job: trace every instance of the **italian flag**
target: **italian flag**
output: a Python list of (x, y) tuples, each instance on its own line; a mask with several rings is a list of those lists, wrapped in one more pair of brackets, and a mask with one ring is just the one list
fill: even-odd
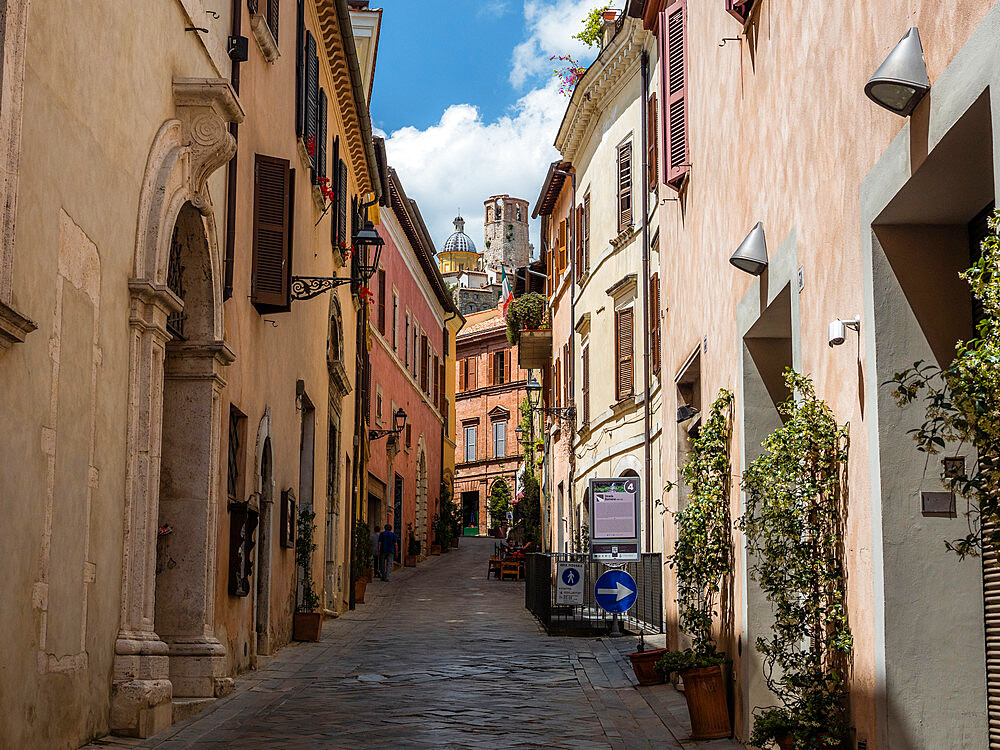
[(500, 302), (503, 314), (506, 315), (509, 304), (513, 301), (513, 296), (511, 287), (506, 275), (504, 267), (501, 265), (502, 276)]

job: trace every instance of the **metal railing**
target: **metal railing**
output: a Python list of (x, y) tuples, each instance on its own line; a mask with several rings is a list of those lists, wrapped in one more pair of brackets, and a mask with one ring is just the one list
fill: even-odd
[[(612, 616), (599, 607), (595, 598), (594, 585), (601, 574), (611, 568), (603, 563), (590, 561), (588, 555), (580, 553), (538, 553), (526, 555), (525, 563), (525, 605), (539, 620), (550, 634), (591, 636), (606, 634), (612, 623)], [(632, 632), (663, 633), (662, 557), (657, 553), (644, 553), (638, 562), (624, 564), (624, 569), (635, 579), (638, 589), (636, 603), (620, 620), (622, 628)], [(573, 562), (582, 564), (584, 569), (584, 600), (582, 605), (556, 604), (555, 570), (557, 562)]]

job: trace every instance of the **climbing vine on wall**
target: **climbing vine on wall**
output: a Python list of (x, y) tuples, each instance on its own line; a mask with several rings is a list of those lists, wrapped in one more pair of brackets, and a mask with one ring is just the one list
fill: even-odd
[(683, 476), (690, 489), (687, 504), (676, 514), (677, 540), (669, 562), (676, 572), (680, 628), (694, 640), (694, 651), (698, 658), (713, 657), (716, 651), (711, 631), (723, 578), (732, 573), (732, 540), (729, 510), (730, 506), (731, 474), (730, 447), (733, 394), (724, 388), (713, 403), (708, 417), (693, 445), (691, 455), (683, 470)]
[(806, 376), (787, 369), (784, 377), (791, 395), (779, 407), (785, 423), (763, 442), (764, 453), (749, 465), (742, 476), (747, 506), (738, 524), (746, 536), (750, 575), (758, 582), (773, 610), (774, 622), (770, 638), (758, 637), (755, 648), (762, 654), (766, 684), (783, 704), (798, 749), (824, 749), (839, 742), (845, 729), (845, 663), (854, 645), (847, 620), (844, 557), (845, 500), (844, 475), (847, 458), (847, 427), (839, 425), (827, 404), (816, 396), (812, 381)]
[(945, 368), (923, 362), (915, 362), (913, 367), (896, 374), (888, 383), (895, 386), (894, 397), (901, 408), (922, 399), (925, 409), (925, 420), (920, 427), (910, 430), (919, 450), (929, 455), (938, 454), (950, 444), (960, 444), (972, 447), (976, 453), (968, 470), (963, 463), (942, 463), (941, 477), (945, 485), (968, 502), (969, 534), (963, 538), (945, 541), (946, 547), (961, 557), (978, 555), (986, 543), (1000, 550), (1000, 239), (997, 235), (1000, 211), (990, 219), (990, 233), (981, 243), (979, 259), (961, 276), (969, 282), (977, 303), (978, 320), (975, 338), (957, 343), (955, 359)]

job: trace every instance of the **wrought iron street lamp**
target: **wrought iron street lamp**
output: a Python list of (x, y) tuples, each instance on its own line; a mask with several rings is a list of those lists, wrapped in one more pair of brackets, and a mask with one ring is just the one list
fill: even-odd
[(394, 413), (394, 427), (387, 429), (369, 429), (369, 441), (373, 441), (385, 437), (397, 437), (404, 429), (406, 424), (407, 416), (403, 408), (401, 407)]
[[(384, 241), (375, 229), (371, 220), (366, 220), (363, 227), (352, 237), (352, 243), (357, 254), (357, 266), (360, 277), (361, 284), (367, 286), (377, 269)], [(351, 283), (356, 280), (352, 275), (344, 277), (337, 276), (331, 277), (293, 276), (291, 284), (291, 296), (293, 300), (306, 300), (342, 285)], [(371, 250), (375, 250), (372, 258)]]
[(564, 407), (541, 407), (541, 402), (542, 388), (536, 378), (532, 375), (526, 384), (529, 400), (532, 410), (544, 414), (549, 414), (559, 419), (565, 419), (570, 421), (574, 421), (576, 417), (576, 407), (572, 405)]

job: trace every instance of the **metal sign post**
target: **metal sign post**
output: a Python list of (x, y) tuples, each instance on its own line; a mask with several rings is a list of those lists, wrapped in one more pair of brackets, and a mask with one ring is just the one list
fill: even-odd
[(622, 634), (619, 625), (619, 615), (629, 610), (637, 601), (638, 586), (630, 574), (623, 570), (612, 570), (605, 571), (598, 579), (595, 585), (595, 598), (598, 605), (607, 612), (613, 615), (612, 626), (608, 636), (617, 637)]
[(639, 479), (634, 477), (619, 477), (607, 479), (591, 479), (589, 485), (591, 511), (590, 538), (590, 560), (611, 563), (637, 562), (640, 556), (640, 500)]

